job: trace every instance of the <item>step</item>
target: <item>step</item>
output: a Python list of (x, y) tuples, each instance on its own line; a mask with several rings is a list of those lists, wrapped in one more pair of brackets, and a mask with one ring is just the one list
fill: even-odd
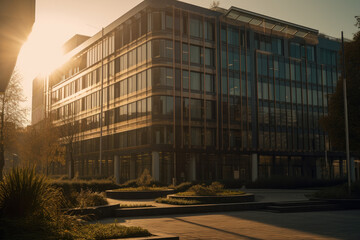
[(336, 204), (331, 204), (327, 203), (327, 204), (304, 205), (288, 206), (268, 206), (267, 209), (268, 211), (281, 213), (298, 212), (302, 212), (319, 211), (338, 210), (344, 209), (344, 207), (340, 205)]
[(307, 200), (303, 201), (293, 201), (279, 202), (275, 202), (270, 206), (300, 206), (313, 205), (317, 205), (328, 204), (328, 202), (324, 201), (312, 201)]

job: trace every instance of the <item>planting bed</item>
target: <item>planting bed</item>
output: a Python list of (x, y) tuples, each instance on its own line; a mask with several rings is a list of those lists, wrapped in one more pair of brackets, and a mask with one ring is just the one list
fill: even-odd
[(153, 199), (166, 196), (169, 194), (171, 194), (175, 192), (171, 189), (158, 190), (154, 191), (150, 190), (127, 191), (121, 191), (121, 189), (116, 189), (118, 190), (107, 190), (106, 193), (106, 197), (114, 199), (120, 199), (118, 200), (125, 199)]
[(193, 200), (198, 201), (204, 203), (235, 203), (248, 202), (252, 202), (256, 199), (255, 198), (253, 194), (249, 194), (245, 193), (247, 194), (236, 195), (232, 195), (212, 196), (181, 196), (174, 194), (169, 195), (166, 197), (173, 199), (181, 199), (195, 201)]

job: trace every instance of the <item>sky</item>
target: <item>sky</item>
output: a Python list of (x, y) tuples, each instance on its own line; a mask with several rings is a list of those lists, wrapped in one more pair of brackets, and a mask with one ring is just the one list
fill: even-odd
[[(27, 100), (23, 105), (29, 109), (28, 119), (30, 125), (31, 113), (32, 81), (39, 73), (44, 74), (54, 68), (61, 63), (61, 45), (75, 34), (80, 34), (92, 36), (111, 23), (141, 2), (142, 0), (63, 0), (36, 0), (36, 17), (32, 32), (29, 36), (27, 41), (23, 46), (20, 52), (17, 63), (17, 68), (23, 77), (22, 82), (24, 93)], [(233, 6), (300, 25), (319, 30), (319, 32), (339, 39), (343, 30), (345, 38), (352, 39), (353, 35), (358, 29), (353, 25), (356, 23), (355, 16), (360, 16), (360, 0), (354, 0), (237, 0), (220, 0), (220, 7), (227, 9)], [(185, 2), (208, 8), (214, 0), (182, 0)]]

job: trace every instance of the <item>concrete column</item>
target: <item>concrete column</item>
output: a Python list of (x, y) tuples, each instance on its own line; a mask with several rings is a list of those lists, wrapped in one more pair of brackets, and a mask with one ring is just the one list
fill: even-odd
[(108, 177), (109, 175), (109, 157), (106, 157), (105, 164), (105, 176)]
[[(342, 159), (339, 159), (339, 171), (340, 177), (342, 177), (346, 174), (344, 174), (343, 161)], [(345, 169), (347, 169), (346, 167)]]
[(191, 154), (190, 156), (189, 169), (188, 168), (189, 174), (189, 179), (187, 180), (191, 181), (195, 181), (196, 179), (196, 156)]
[(135, 164), (135, 159), (131, 158), (130, 159), (130, 179), (136, 179), (135, 165), (136, 163)]
[(84, 172), (83, 176), (87, 176), (88, 174), (88, 160), (86, 157), (84, 160)]
[(99, 176), (102, 176), (103, 174), (103, 168), (102, 163), (104, 155), (103, 157), (102, 155), (102, 159), (99, 159), (98, 163), (99, 161), (99, 173), (98, 171)]
[(317, 179), (321, 179), (322, 177), (322, 168), (321, 159), (317, 158), (316, 161), (316, 177)]
[(350, 171), (351, 175), (349, 176), (351, 176), (351, 180), (352, 182), (356, 181), (355, 168), (355, 164), (354, 157), (350, 157)]
[(160, 171), (159, 167), (160, 167), (159, 157), (159, 153), (154, 151), (153, 153), (152, 151), (152, 177), (155, 181), (159, 181), (160, 179)]
[(253, 182), (257, 180), (258, 176), (258, 157), (257, 153), (253, 153), (252, 155), (251, 153), (251, 158), (252, 174), (252, 180)]
[(114, 157), (114, 176), (117, 184), (118, 183), (119, 185), (120, 181), (120, 162), (119, 157), (120, 156), (116, 155)]

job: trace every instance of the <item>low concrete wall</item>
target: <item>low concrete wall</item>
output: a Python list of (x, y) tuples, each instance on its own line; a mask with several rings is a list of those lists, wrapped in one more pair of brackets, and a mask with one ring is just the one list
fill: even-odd
[(272, 204), (273, 203), (265, 203), (250, 202), (246, 203), (234, 203), (214, 204), (192, 205), (183, 206), (179, 206), (152, 208), (118, 209), (114, 212), (116, 212), (116, 217), (125, 217), (146, 216), (166, 215), (173, 214), (188, 214), (201, 213), (218, 212), (233, 211), (256, 210), (263, 209)]
[(169, 198), (176, 199), (194, 200), (207, 203), (235, 203), (248, 202), (252, 202), (256, 199), (255, 198), (253, 194), (246, 194), (227, 196), (181, 196), (174, 194), (166, 196)]
[(166, 190), (156, 191), (131, 191), (111, 190), (107, 190), (106, 193), (106, 197), (114, 199), (154, 199), (160, 197), (164, 197), (170, 194), (174, 193), (174, 190), (170, 189)]

